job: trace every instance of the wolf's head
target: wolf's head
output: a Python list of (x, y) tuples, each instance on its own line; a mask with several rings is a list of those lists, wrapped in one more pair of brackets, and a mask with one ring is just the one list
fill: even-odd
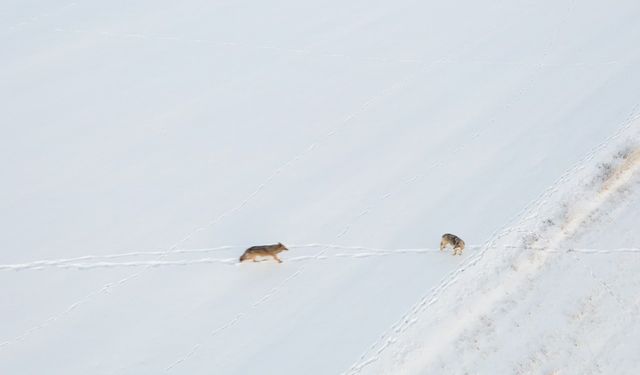
[(278, 249), (283, 250), (284, 250), (288, 251), (289, 249), (283, 245), (283, 244), (279, 242), (278, 245)]

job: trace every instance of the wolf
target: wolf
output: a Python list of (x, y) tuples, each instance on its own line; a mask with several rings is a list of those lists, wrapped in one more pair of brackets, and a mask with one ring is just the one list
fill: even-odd
[(446, 233), (442, 237), (440, 244), (440, 251), (444, 250), (449, 245), (453, 247), (453, 255), (461, 255), (465, 247), (465, 243), (462, 239), (457, 236), (452, 234)]
[(279, 244), (272, 245), (254, 246), (247, 249), (239, 258), (240, 262), (247, 260), (252, 260), (257, 263), (256, 257), (269, 256), (274, 258), (277, 262), (282, 263), (282, 260), (276, 255), (283, 251), (288, 251), (288, 248), (281, 243), (277, 243)]

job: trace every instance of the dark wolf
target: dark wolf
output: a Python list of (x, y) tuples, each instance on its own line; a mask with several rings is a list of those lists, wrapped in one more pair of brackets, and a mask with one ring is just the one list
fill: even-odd
[(444, 250), (448, 246), (453, 246), (453, 255), (461, 255), (465, 247), (465, 243), (462, 239), (457, 236), (452, 234), (447, 233), (442, 236), (440, 246), (440, 251)]

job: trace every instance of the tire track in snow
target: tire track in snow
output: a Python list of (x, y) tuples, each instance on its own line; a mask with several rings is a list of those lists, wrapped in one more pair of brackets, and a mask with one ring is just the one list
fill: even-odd
[[(404, 315), (374, 342), (344, 374), (358, 374), (365, 368), (379, 360), (381, 354), (397, 341), (398, 337), (419, 320), (418, 316), (439, 300), (440, 296), (451, 286), (456, 284), (461, 274), (478, 263), (484, 256), (488, 250), (496, 247), (496, 242), (517, 230), (525, 231), (527, 223), (539, 217), (541, 209), (548, 201), (564, 185), (585, 168), (602, 152), (611, 144), (631, 129), (640, 116), (635, 112), (640, 106), (636, 106), (619, 129), (594, 148), (580, 161), (568, 170), (538, 197), (532, 201), (504, 227), (496, 233), (478, 253), (468, 259), (458, 268), (446, 276), (436, 287), (432, 288), (428, 294), (423, 297)], [(583, 214), (566, 223), (562, 233), (569, 233), (566, 231), (575, 231), (578, 227), (588, 216)], [(636, 162), (626, 168), (624, 173), (619, 177), (631, 177), (640, 164)], [(593, 212), (609, 198), (611, 194), (601, 194), (596, 204), (589, 212)], [(610, 187), (606, 191), (610, 192), (612, 188), (617, 188), (627, 180), (618, 178), (613, 180)], [(554, 240), (559, 243), (560, 238)], [(518, 221), (522, 222), (515, 226)], [(640, 154), (640, 150), (635, 152)]]

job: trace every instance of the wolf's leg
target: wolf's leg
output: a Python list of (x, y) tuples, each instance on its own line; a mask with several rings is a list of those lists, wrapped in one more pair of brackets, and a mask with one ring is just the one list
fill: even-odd
[(277, 262), (282, 263), (282, 260), (275, 254), (272, 255), (272, 256)]
[(446, 245), (445, 241), (443, 239), (440, 244), (440, 251), (443, 251)]

